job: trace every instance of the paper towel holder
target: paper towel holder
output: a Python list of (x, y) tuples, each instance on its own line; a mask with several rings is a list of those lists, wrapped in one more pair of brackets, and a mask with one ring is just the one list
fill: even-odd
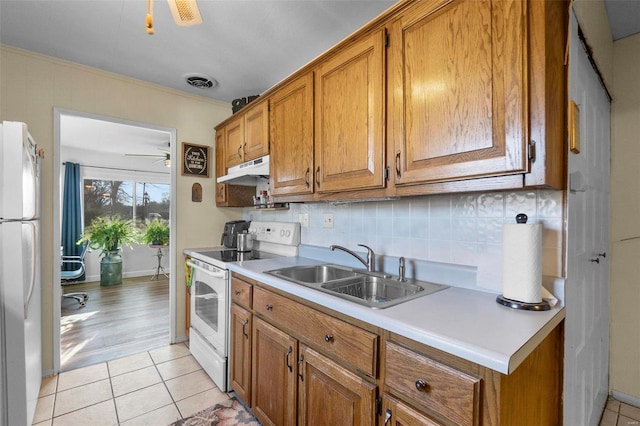
[[(498, 295), (496, 299), (497, 303), (510, 308), (522, 310), (539, 311), (545, 311), (550, 310), (550, 304), (544, 299), (538, 303), (523, 302), (511, 299), (506, 298), (502, 295)], [(526, 224), (528, 219), (527, 215), (523, 213), (516, 214), (516, 222), (519, 224)]]
[(506, 298), (499, 294), (496, 299), (497, 303), (514, 309), (534, 311), (545, 311), (550, 310), (550, 306), (548, 302), (544, 299), (538, 303), (530, 303), (518, 301)]

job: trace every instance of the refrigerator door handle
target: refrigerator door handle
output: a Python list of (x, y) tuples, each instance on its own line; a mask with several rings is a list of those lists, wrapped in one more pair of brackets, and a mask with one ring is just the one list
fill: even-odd
[(31, 258), (31, 273), (29, 289), (26, 301), (24, 307), (24, 319), (28, 319), (29, 307), (36, 281), (36, 266), (37, 258), (36, 260), (37, 246), (37, 229), (35, 223), (29, 221), (25, 221), (24, 224), (28, 224), (33, 227), (33, 240)]

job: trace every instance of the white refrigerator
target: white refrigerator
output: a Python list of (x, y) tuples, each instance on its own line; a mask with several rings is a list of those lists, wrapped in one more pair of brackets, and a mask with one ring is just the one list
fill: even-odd
[(40, 218), (40, 168), (41, 152), (29, 134), (24, 123), (3, 121), (0, 126), (0, 320), (0, 426), (31, 425), (33, 420), (42, 377), (41, 317)]

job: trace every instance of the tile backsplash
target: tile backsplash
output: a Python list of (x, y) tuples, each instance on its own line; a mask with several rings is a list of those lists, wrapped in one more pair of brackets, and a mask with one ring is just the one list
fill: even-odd
[[(543, 223), (542, 274), (559, 277), (563, 275), (562, 261), (564, 218), (563, 191), (531, 190), (524, 191), (443, 195), (412, 197), (393, 200), (345, 203), (292, 203), (289, 210), (263, 211), (248, 208), (244, 210), (244, 218), (250, 220), (300, 221), (300, 215), (308, 213), (309, 227), (302, 227), (301, 244), (328, 248), (332, 244), (339, 244), (359, 252), (363, 249), (356, 244), (364, 244), (372, 247), (378, 256), (404, 257), (429, 261), (476, 267), (477, 289), (500, 293), (502, 289), (502, 224), (515, 222), (516, 213), (526, 213), (531, 223)], [(322, 226), (324, 214), (333, 214), (333, 229)]]

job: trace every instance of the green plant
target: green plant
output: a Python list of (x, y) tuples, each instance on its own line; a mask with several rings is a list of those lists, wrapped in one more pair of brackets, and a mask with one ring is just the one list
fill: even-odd
[(170, 229), (166, 221), (162, 219), (155, 219), (147, 225), (145, 230), (142, 236), (142, 240), (145, 244), (149, 244), (168, 245), (170, 236)]
[(93, 220), (90, 226), (86, 227), (78, 243), (85, 242), (89, 242), (91, 249), (101, 249), (101, 256), (108, 252), (118, 251), (124, 245), (131, 248), (133, 243), (139, 242), (139, 232), (133, 224), (131, 220), (123, 220), (116, 216), (110, 218), (98, 217)]

